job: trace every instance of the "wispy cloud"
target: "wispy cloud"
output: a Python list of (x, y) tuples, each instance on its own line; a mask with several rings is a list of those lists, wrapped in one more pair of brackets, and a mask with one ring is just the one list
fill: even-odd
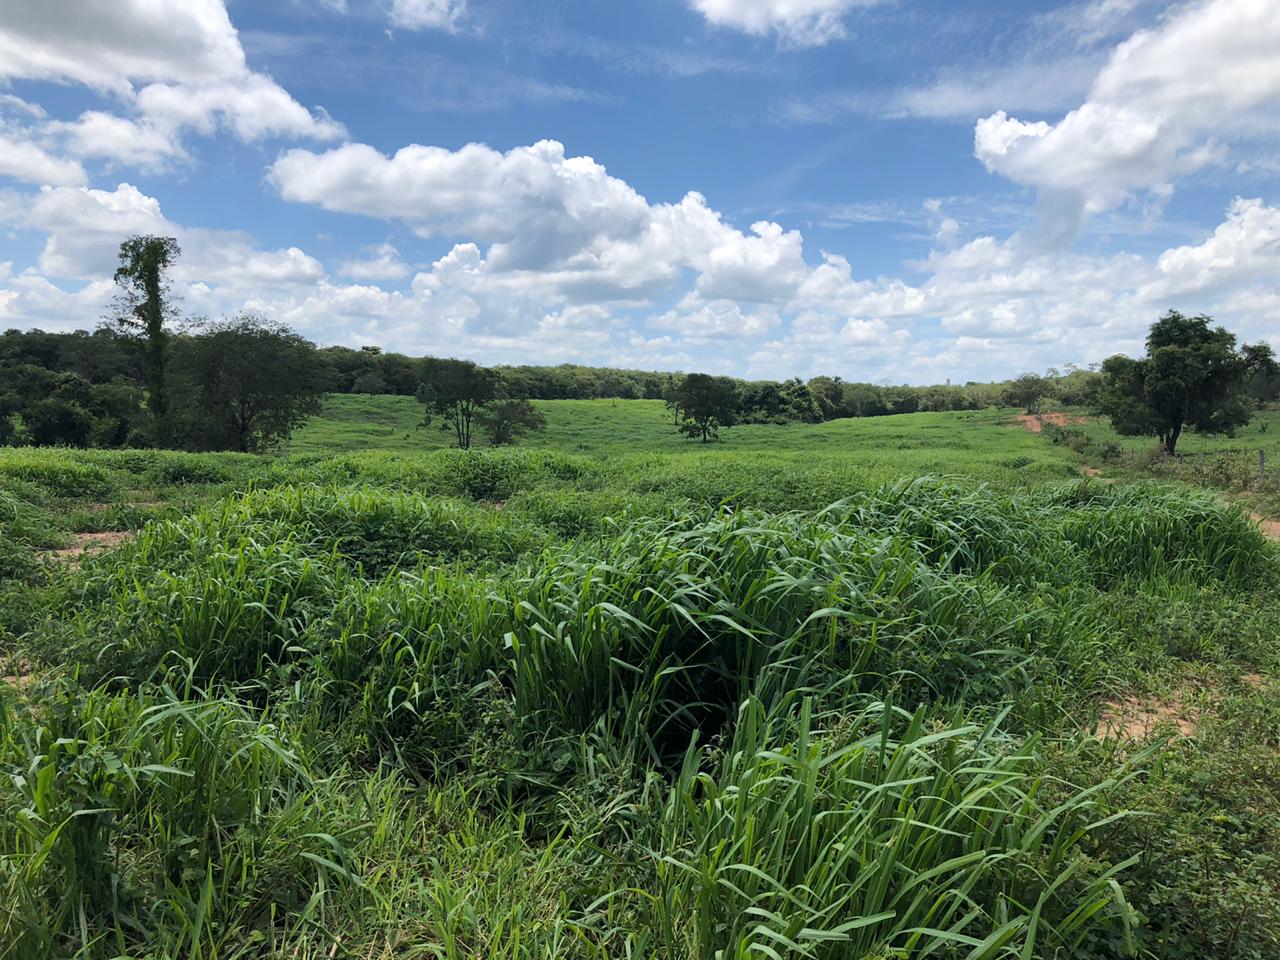
[(621, 102), (615, 94), (499, 67), (455, 61), (441, 54), (408, 55), (391, 60), (382, 55), (382, 41), (311, 35), (288, 35), (259, 31), (244, 33), (245, 49), (269, 62), (275, 74), (350, 92), (350, 77), (359, 77), (366, 87), (391, 97), (399, 107), (417, 112), (499, 112), (524, 106), (574, 103), (612, 105)]
[(556, 29), (542, 31), (529, 38), (531, 49), (544, 54), (563, 55), (586, 59), (610, 69), (640, 75), (651, 75), (677, 79), (692, 78), (710, 74), (762, 74), (770, 69), (758, 61), (722, 55), (692, 47), (670, 46), (641, 43), (625, 43), (585, 33)]

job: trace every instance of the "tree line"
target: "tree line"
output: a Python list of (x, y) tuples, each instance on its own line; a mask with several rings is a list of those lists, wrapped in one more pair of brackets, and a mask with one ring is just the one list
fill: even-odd
[(743, 423), (814, 423), (845, 418), (1018, 406), (1035, 413), (1045, 401), (1088, 407), (1110, 416), (1119, 432), (1153, 435), (1172, 453), (1183, 428), (1229, 431), (1247, 421), (1251, 406), (1280, 396), (1280, 376), (1265, 344), (1236, 347), (1235, 337), (1206, 318), (1171, 313), (1153, 326), (1147, 359), (1112, 357), (1094, 371), (1075, 368), (1023, 374), (1012, 381), (921, 386), (888, 386), (821, 376), (806, 380), (750, 381), (725, 376), (590, 367), (572, 364), (483, 367), (469, 361), (384, 352), (377, 347), (318, 347), (285, 326), (249, 313), (214, 322), (183, 318), (168, 283), (168, 271), (182, 252), (173, 238), (138, 236), (121, 243), (112, 312), (97, 329), (66, 334), (12, 330), (0, 334), (0, 443), (107, 447), (156, 446), (201, 450), (262, 451), (286, 440), (294, 428), (319, 411), (325, 393), (414, 395), (424, 406), (424, 424), (442, 425), (463, 449), (471, 446), (478, 430), (494, 445), (510, 444), (544, 424), (533, 399), (663, 399), (671, 413), (673, 426), (689, 436), (710, 443), (723, 428)]
[(1033, 378), (1035, 395), (1071, 405), (1088, 402), (1100, 375), (1087, 371), (1028, 375), (1016, 382), (926, 386), (886, 386), (823, 376), (808, 380), (754, 381), (708, 375), (573, 366), (481, 366), (467, 361), (384, 352), (377, 348), (319, 347), (264, 317), (243, 314), (217, 321), (188, 324), (175, 316), (150, 334), (144, 326), (107, 322), (94, 330), (65, 333), (10, 329), (0, 333), (0, 443), (88, 446), (166, 446), (190, 449), (262, 450), (287, 437), (291, 429), (317, 410), (326, 393), (387, 394), (418, 397), (433, 424), (461, 417), (454, 430), (459, 446), (469, 446), (477, 427), (498, 444), (510, 443), (537, 426), (538, 413), (529, 401), (549, 399), (661, 399), (669, 405), (677, 429), (683, 422), (681, 409), (701, 410), (711, 381), (718, 385), (715, 423), (701, 415), (697, 434), (713, 440), (718, 428), (740, 423), (787, 424), (920, 412), (971, 410), (1025, 403), (1017, 384)]

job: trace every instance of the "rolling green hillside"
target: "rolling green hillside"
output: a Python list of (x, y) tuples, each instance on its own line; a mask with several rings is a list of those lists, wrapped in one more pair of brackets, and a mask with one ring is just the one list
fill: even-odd
[(799, 426), (736, 427), (707, 447), (675, 435), (659, 402), (546, 401), (547, 430), (522, 449), (450, 451), (408, 398), (335, 397), (282, 457), (123, 450), (0, 449), (0, 958), (448, 958), (704, 960), (715, 957), (1040, 960), (1215, 956), (1228, 939), (1241, 959), (1280, 951), (1280, 642), (1280, 552), (1238, 505), (1187, 485), (1082, 479), (1077, 451), (1021, 427), (1011, 411), (912, 415)]

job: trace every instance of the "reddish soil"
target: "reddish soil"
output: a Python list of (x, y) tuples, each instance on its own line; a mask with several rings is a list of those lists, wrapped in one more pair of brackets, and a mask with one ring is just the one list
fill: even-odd
[(1105, 739), (1114, 737), (1121, 740), (1146, 740), (1159, 729), (1173, 729), (1182, 737), (1194, 736), (1199, 719), (1199, 712), (1197, 708), (1186, 703), (1178, 694), (1166, 699), (1128, 697), (1106, 702), (1095, 734)]
[(1251, 517), (1258, 523), (1263, 534), (1269, 538), (1280, 540), (1280, 521), (1265, 518), (1260, 515), (1255, 513), (1251, 513)]
[(1042, 414), (1019, 414), (1016, 419), (1021, 423), (1023, 427), (1035, 433), (1040, 433), (1046, 423), (1058, 426), (1063, 426), (1085, 422), (1085, 417), (1073, 416), (1063, 413), (1046, 413)]
[(77, 568), (83, 559), (106, 552), (133, 538), (135, 534), (131, 532), (107, 531), (94, 533), (79, 533), (74, 535), (72, 547), (46, 551), (42, 555), (56, 562)]

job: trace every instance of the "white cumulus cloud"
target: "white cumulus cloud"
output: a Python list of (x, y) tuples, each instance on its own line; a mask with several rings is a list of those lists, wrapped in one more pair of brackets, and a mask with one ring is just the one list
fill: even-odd
[[(270, 77), (250, 67), (223, 0), (49, 0), (33, 4), (24, 0), (0, 0), (0, 80), (37, 80), (86, 85), (120, 106), (126, 115), (91, 109), (75, 120), (45, 121), (37, 129), (47, 148), (79, 158), (97, 157), (132, 166), (155, 167), (186, 156), (179, 139), (185, 130), (208, 134), (224, 128), (245, 142), (275, 136), (329, 141), (344, 135), (343, 127), (322, 112), (305, 109)], [(52, 184), (69, 182), (66, 177), (28, 178)]]
[(409, 268), (401, 259), (398, 251), (395, 246), (385, 242), (374, 249), (370, 258), (358, 260), (347, 260), (340, 266), (339, 271), (342, 275), (359, 280), (397, 280), (406, 278), (409, 274)]
[(1200, 0), (1174, 8), (1156, 27), (1138, 32), (1117, 47), (1095, 79), (1085, 101), (1056, 122), (1021, 120), (999, 111), (979, 121), (975, 129), (975, 154), (989, 170), (1040, 190), (1051, 233), (1070, 238), (1082, 214), (1114, 207), (1135, 191), (1155, 191), (1157, 200), (1165, 199), (1176, 180), (1223, 157), (1231, 140), (1280, 134), (1280, 117), (1274, 108), (1280, 97), (1280, 0)]

